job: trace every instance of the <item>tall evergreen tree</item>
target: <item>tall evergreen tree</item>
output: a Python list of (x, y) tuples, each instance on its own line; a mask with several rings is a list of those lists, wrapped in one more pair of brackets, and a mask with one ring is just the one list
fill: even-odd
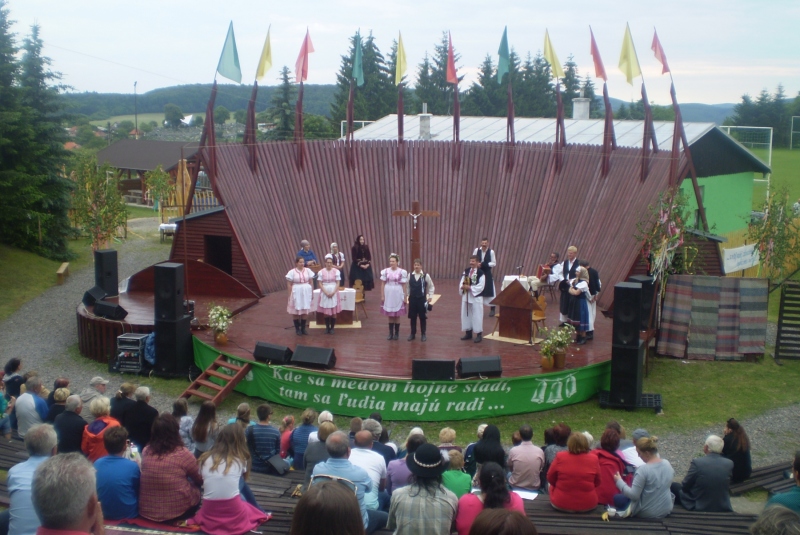
[(505, 115), (506, 108), (505, 100), (499, 91), (500, 87), (497, 83), (496, 78), (496, 68), (492, 60), (491, 56), (487, 54), (480, 68), (480, 73), (478, 78), (470, 87), (463, 98), (462, 113), (467, 116), (476, 116), (499, 117)]
[(573, 55), (570, 54), (563, 66), (565, 76), (560, 80), (563, 85), (562, 92), (562, 98), (564, 106), (565, 117), (569, 118), (573, 117), (573, 107), (572, 103), (573, 99), (580, 97), (581, 81), (579, 76), (577, 64), (575, 63)]
[(555, 117), (556, 111), (555, 89), (552, 83), (551, 67), (539, 51), (534, 58), (529, 52), (522, 67), (521, 84), (515, 84), (514, 88), (516, 109), (517, 116), (532, 117)]
[(293, 138), (294, 132), (294, 120), (295, 88), (290, 79), (291, 72), (287, 66), (284, 66), (280, 74), (281, 84), (274, 90), (270, 106), (267, 110), (267, 115), (274, 124), (275, 128), (267, 133), (266, 139), (273, 140), (289, 140)]
[[(437, 115), (448, 115), (452, 113), (453, 101), (453, 84), (447, 83), (447, 66), (449, 42), (448, 33), (443, 31), (442, 40), (434, 46), (434, 53), (432, 59), (427, 56), (418, 67), (418, 80), (415, 95), (419, 104), (427, 103), (428, 112)], [(457, 70), (460, 57), (454, 47), (454, 58)], [(463, 79), (462, 75), (459, 80)]]

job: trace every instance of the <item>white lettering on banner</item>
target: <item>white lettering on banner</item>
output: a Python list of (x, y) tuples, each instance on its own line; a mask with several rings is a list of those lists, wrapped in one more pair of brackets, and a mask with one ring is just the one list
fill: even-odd
[(752, 244), (730, 249), (723, 248), (723, 265), (725, 273), (727, 274), (742, 270), (759, 265), (759, 256), (756, 248), (756, 244)]
[(553, 404), (557, 404), (563, 401), (565, 395), (568, 400), (577, 393), (577, 381), (573, 373), (565, 377), (557, 379), (536, 379), (537, 385), (535, 390), (531, 398), (531, 402), (539, 404), (544, 403)]

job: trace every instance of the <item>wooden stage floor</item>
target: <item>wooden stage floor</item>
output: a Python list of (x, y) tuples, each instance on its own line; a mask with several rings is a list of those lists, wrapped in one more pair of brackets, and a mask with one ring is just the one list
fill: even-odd
[[(516, 344), (485, 339), (479, 344), (459, 340), (463, 333), (460, 329), (460, 298), (456, 291), (458, 280), (436, 280), (438, 290), (443, 292), (429, 316), (426, 342), (421, 342), (419, 330), (415, 341), (406, 341), (410, 331), (408, 318), (402, 318), (399, 341), (388, 341), (388, 320), (380, 312), (380, 293), (378, 289), (366, 293), (367, 318), (358, 306), (361, 329), (336, 327), (334, 335), (324, 335), (324, 328), (308, 330), (308, 336), (296, 336), (291, 317), (286, 311), (287, 291), (277, 292), (260, 299), (257, 304), (237, 315), (228, 333), (229, 342), (219, 349), (227, 353), (251, 360), (254, 347), (258, 341), (287, 346), (293, 350), (298, 344), (302, 345), (334, 348), (337, 360), (336, 367), (327, 373), (346, 375), (364, 375), (391, 378), (411, 378), (412, 359), (448, 359), (457, 360), (462, 357), (490, 356), (501, 355), (504, 377), (515, 377), (542, 373), (538, 348), (524, 343)], [(566, 369), (577, 368), (611, 359), (612, 321), (598, 312), (594, 339), (583, 346), (571, 345), (568, 351)], [(558, 305), (548, 298), (547, 327), (556, 326), (558, 322)], [(209, 345), (215, 345), (211, 331), (194, 331), (194, 335)], [(490, 334), (495, 324), (495, 318), (488, 318), (489, 308), (485, 307), (484, 334)]]

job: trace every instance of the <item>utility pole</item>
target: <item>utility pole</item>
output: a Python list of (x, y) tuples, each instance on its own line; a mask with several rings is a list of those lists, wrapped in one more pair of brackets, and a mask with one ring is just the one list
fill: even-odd
[(137, 95), (137, 81), (135, 81), (134, 84), (134, 94), (135, 116), (135, 138), (137, 141), (139, 136), (138, 125), (138, 118)]

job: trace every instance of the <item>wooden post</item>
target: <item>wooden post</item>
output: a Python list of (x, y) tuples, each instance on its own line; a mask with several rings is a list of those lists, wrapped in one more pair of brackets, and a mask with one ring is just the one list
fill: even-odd
[(418, 258), (421, 258), (420, 222), (419, 219), (422, 217), (440, 217), (439, 211), (426, 211), (420, 210), (420, 204), (418, 200), (412, 202), (411, 211), (398, 210), (394, 210), (392, 214), (394, 216), (404, 217), (407, 216), (412, 217), (413, 223), (411, 245), (411, 256), (409, 265), (413, 266), (413, 261)]

